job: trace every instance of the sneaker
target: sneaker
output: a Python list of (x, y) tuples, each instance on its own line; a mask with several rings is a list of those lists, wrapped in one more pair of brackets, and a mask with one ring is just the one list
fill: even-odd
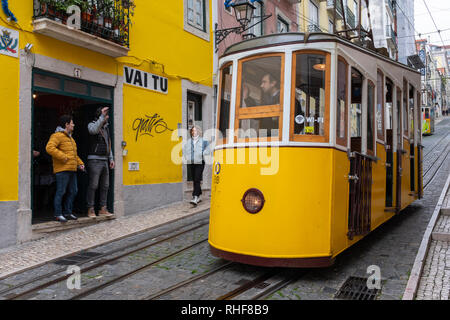
[(61, 216), (55, 216), (55, 219), (58, 221), (63, 223), (67, 222), (67, 220), (64, 216), (60, 215)]
[(201, 202), (202, 200), (201, 201), (201, 197), (200, 194), (197, 198), (197, 203)]
[(78, 219), (77, 216), (72, 213), (72, 214), (67, 215), (63, 216), (68, 220), (76, 220)]
[(198, 196), (194, 196), (192, 200), (189, 202), (192, 204), (197, 205), (198, 201)]
[(89, 208), (88, 211), (88, 217), (93, 218), (97, 217), (96, 216), (94, 208)]
[(108, 212), (106, 207), (101, 207), (100, 211), (99, 212), (99, 216), (112, 216), (112, 213)]

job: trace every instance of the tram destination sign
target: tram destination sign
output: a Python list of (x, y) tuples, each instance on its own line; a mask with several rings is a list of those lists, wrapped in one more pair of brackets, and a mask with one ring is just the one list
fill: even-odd
[(126, 66), (124, 66), (124, 75), (126, 84), (165, 94), (169, 93), (168, 92), (168, 78), (163, 77), (140, 70), (136, 69)]

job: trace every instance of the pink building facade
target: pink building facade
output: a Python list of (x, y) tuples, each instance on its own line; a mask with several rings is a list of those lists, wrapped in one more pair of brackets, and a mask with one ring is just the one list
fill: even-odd
[[(251, 33), (257, 36), (286, 32), (298, 32), (299, 30), (298, 22), (299, 18), (298, 7), (298, 1), (294, 0), (263, 0), (260, 2), (254, 2), (253, 4), (256, 8), (254, 11), (254, 16), (253, 21), (248, 25), (250, 26), (261, 20), (263, 16), (270, 15), (270, 17), (259, 24), (254, 26), (244, 33)], [(217, 2), (217, 29), (225, 29), (239, 26), (234, 14), (234, 10), (232, 8), (226, 9), (224, 5), (224, 0), (213, 0)], [(227, 47), (235, 43), (243, 40), (242, 35), (231, 33), (219, 44), (217, 53), (219, 57), (221, 56)]]

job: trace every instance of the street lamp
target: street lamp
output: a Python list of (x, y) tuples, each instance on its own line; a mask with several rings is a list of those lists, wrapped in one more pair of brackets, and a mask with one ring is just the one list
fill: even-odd
[(252, 19), (253, 13), (256, 8), (255, 6), (254, 6), (246, 0), (237, 0), (235, 3), (231, 4), (234, 10), (236, 19), (241, 25), (241, 26), (245, 27), (249, 24)]

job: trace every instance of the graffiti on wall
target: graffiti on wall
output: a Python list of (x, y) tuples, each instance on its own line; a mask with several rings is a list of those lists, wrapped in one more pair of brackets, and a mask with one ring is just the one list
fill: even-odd
[(146, 135), (152, 137), (156, 134), (161, 134), (168, 130), (173, 132), (173, 129), (170, 129), (167, 124), (164, 120), (159, 114), (156, 113), (151, 116), (147, 115), (143, 117), (136, 118), (133, 122), (132, 127), (133, 131), (135, 131), (135, 141), (137, 142), (139, 137)]

